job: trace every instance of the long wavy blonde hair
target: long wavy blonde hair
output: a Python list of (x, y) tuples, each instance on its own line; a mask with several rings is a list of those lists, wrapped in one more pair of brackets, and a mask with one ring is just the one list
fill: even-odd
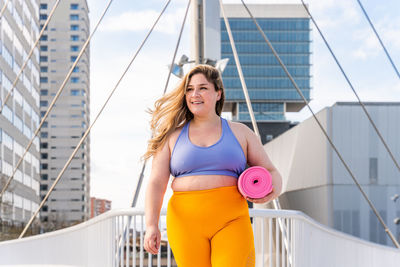
[(152, 137), (148, 142), (148, 147), (146, 152), (143, 156), (143, 159), (147, 159), (154, 155), (159, 148), (163, 147), (168, 137), (176, 128), (180, 127), (193, 118), (193, 115), (188, 108), (185, 97), (186, 91), (191, 78), (196, 74), (202, 73), (210, 83), (213, 83), (216, 91), (221, 91), (221, 98), (216, 103), (215, 110), (217, 115), (220, 116), (222, 111), (225, 97), (222, 79), (219, 71), (214, 67), (207, 65), (197, 65), (186, 74), (178, 86), (172, 91), (166, 94), (156, 101), (153, 110), (150, 109), (149, 112), (152, 116), (150, 123), (152, 133)]

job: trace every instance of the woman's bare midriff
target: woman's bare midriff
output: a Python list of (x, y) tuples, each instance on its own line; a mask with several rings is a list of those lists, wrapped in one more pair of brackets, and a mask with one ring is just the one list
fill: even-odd
[(201, 175), (197, 176), (189, 176), (174, 178), (171, 184), (172, 191), (187, 191), (204, 190), (216, 188), (220, 187), (237, 185), (237, 178), (231, 176), (219, 175)]

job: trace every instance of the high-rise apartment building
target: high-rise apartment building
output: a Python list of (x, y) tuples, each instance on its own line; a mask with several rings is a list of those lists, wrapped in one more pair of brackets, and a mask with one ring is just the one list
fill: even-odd
[[(90, 112), (89, 107), (90, 56), (89, 46), (83, 54), (49, 116), (40, 134), (41, 174), (41, 182), (40, 193), (42, 197), (46, 194), (77, 145), (80, 139), (89, 125)], [(77, 57), (83, 45), (90, 33), (90, 27), (87, 0), (68, 0), (60, 2), (40, 42), (40, 112), (43, 116)], [(41, 219), (45, 222), (60, 222), (65, 225), (89, 219), (90, 203), (89, 191), (90, 187), (90, 141), (88, 137), (81, 147), (47, 201), (41, 212)], [(41, 28), (47, 18), (55, 2), (48, 0), (41, 0), (39, 16)]]
[[(243, 5), (225, 5), (225, 12), (228, 17), (233, 36), (242, 67), (243, 73), (252, 103), (253, 110), (258, 121), (286, 121), (285, 113), (299, 111), (304, 105), (303, 101), (278, 62)], [(306, 12), (301, 4), (260, 4), (248, 6), (258, 23), (269, 39), (306, 98), (309, 100), (311, 87), (310, 82), (310, 67), (311, 43), (310, 20)], [(221, 18), (221, 58), (229, 58), (230, 60), (223, 74), (223, 79), (226, 90), (226, 111), (232, 112), (233, 120), (244, 121), (249, 121), (250, 117), (235, 63), (226, 27), (223, 18)]]
[[(5, 104), (0, 116), (0, 190), (4, 188), (6, 182), (12, 174), (16, 166), (39, 124), (39, 50), (35, 49), (10, 97)], [(34, 0), (27, 1), (16, 0), (9, 1), (0, 21), (0, 104), (2, 105), (24, 63), (27, 59), (30, 51), (39, 34), (38, 19), (38, 1)], [(35, 138), (33, 144), (15, 174), (13, 180), (0, 201), (0, 222), (19, 223), (26, 223), (37, 208), (40, 200), (39, 193), (39, 139)], [(0, 7), (3, 8), (5, 1), (0, 1)]]

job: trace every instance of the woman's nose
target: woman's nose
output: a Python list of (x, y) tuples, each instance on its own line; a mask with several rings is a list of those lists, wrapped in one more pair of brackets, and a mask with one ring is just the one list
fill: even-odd
[(198, 88), (194, 89), (193, 94), (194, 95), (199, 95), (200, 91), (200, 89), (196, 89)]

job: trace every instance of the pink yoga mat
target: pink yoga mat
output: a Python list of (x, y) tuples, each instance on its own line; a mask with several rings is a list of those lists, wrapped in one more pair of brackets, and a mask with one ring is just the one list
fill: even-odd
[(264, 168), (259, 166), (255, 166), (247, 169), (240, 175), (238, 182), (238, 187), (240, 192), (244, 197), (257, 198), (262, 198), (272, 192), (273, 188), (272, 182), (272, 178), (270, 172)]

